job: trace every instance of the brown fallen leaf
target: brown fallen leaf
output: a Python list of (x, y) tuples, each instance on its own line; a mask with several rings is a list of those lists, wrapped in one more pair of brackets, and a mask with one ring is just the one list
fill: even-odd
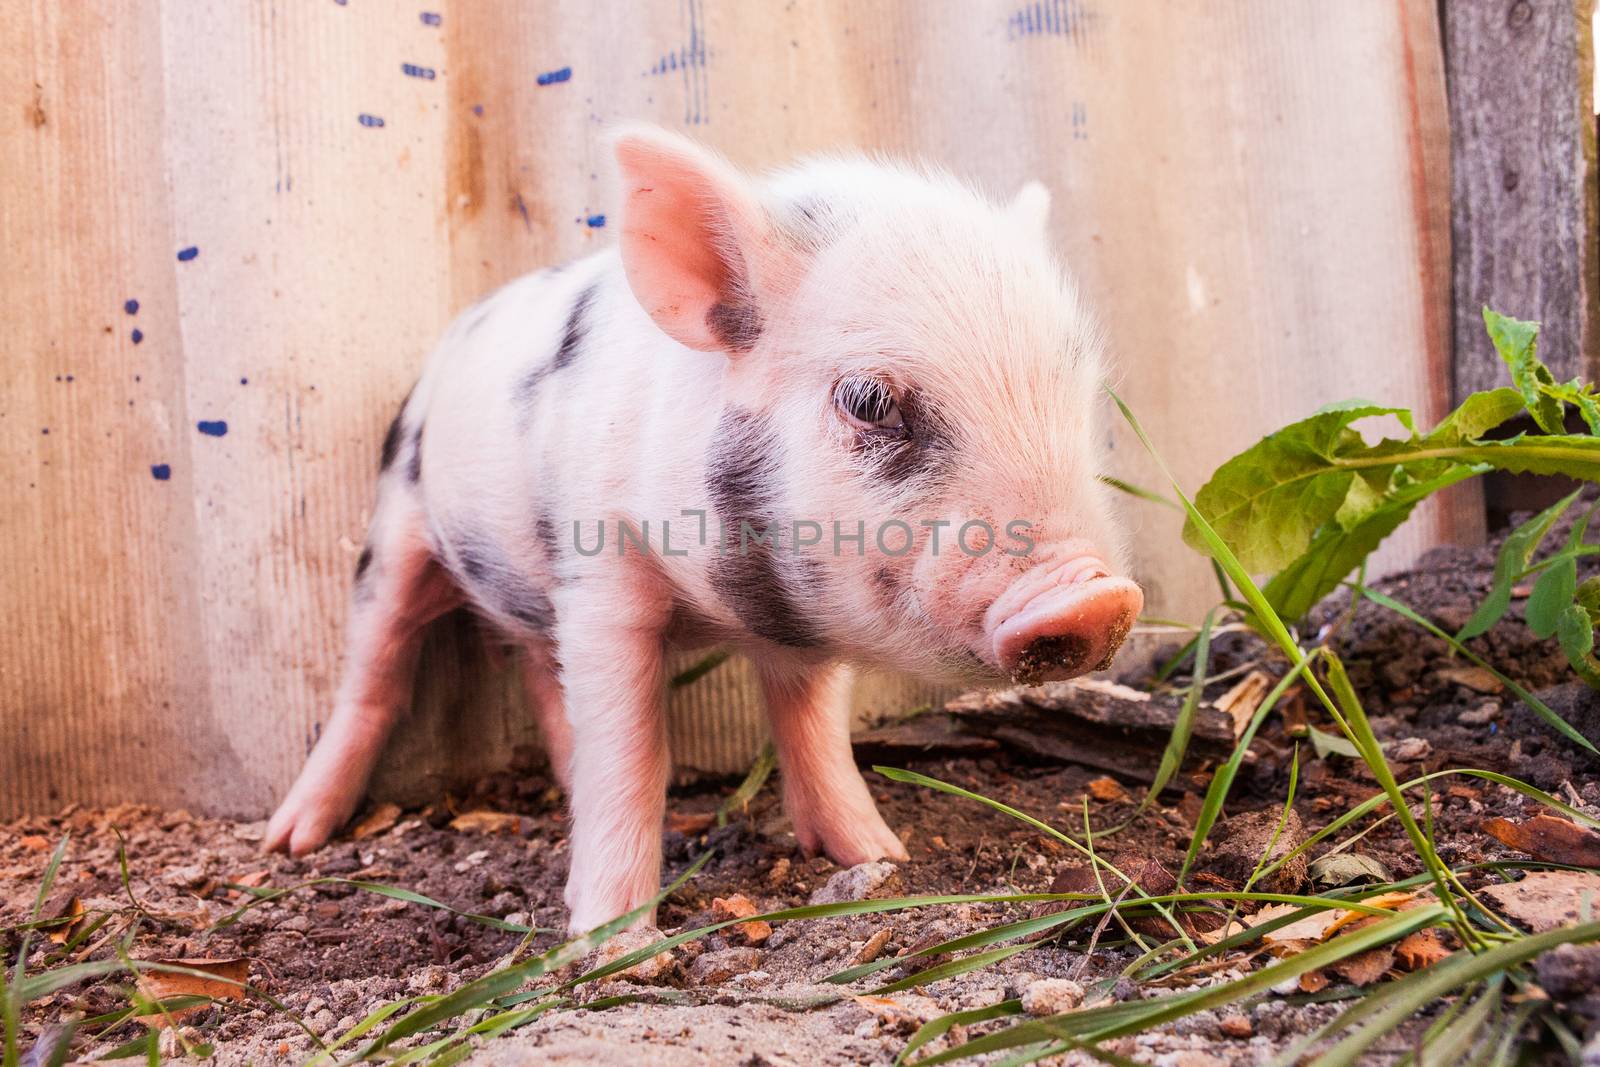
[(1504, 686), (1490, 670), (1476, 666), (1460, 666), (1437, 671), (1437, 677), (1445, 681), (1451, 682), (1482, 694), (1496, 694), (1504, 691)]
[[(1315, 942), (1327, 940), (1345, 927), (1371, 917), (1365, 912), (1341, 909), (1329, 909), (1310, 914), (1294, 922), (1263, 935), (1263, 941), (1268, 944), (1279, 944), (1291, 942)], [(1366, 898), (1360, 902), (1373, 907), (1400, 910), (1414, 899), (1414, 893), (1391, 891)], [(1287, 904), (1272, 904), (1262, 908), (1252, 916), (1245, 917), (1245, 922), (1251, 926), (1258, 926), (1298, 910), (1298, 906)]]
[(1451, 954), (1442, 939), (1438, 930), (1432, 927), (1413, 932), (1399, 941), (1395, 947), (1396, 960), (1401, 968), (1408, 971), (1420, 970), (1435, 965)]
[(517, 814), (504, 813), (482, 809), (466, 812), (453, 818), (449, 824), (450, 828), (462, 832), (472, 832), (488, 834), (516, 833), (520, 831), (522, 819)]
[(19, 839), (20, 846), (27, 851), (44, 851), (50, 848), (50, 841), (42, 835), (25, 835)]
[(852, 966), (859, 966), (877, 959), (892, 936), (892, 927), (883, 927), (874, 933), (853, 956), (850, 962)]
[(715, 813), (692, 813), (670, 812), (666, 820), (668, 829), (689, 836), (697, 835), (705, 832), (711, 828), (715, 821)]
[(1312, 970), (1300, 976), (1298, 984), (1302, 993), (1316, 993), (1326, 988), (1329, 983), (1327, 977), (1319, 970)]
[(1124, 787), (1115, 779), (1109, 776), (1103, 776), (1090, 781), (1086, 787), (1090, 795), (1096, 800), (1106, 802), (1124, 800), (1128, 799), (1128, 794)]
[[(714, 898), (712, 909), (714, 920), (719, 921), (747, 918), (759, 914), (759, 909), (743, 894), (735, 894), (727, 898)], [(771, 925), (764, 921), (738, 923), (728, 930), (752, 946), (765, 943), (772, 933)]]
[(1577, 923), (1583, 914), (1600, 914), (1600, 874), (1586, 871), (1535, 871), (1517, 882), (1489, 886), (1478, 893), (1498, 906), (1504, 915), (1528, 926), (1536, 933)]
[(1481, 823), (1481, 828), (1507, 846), (1543, 861), (1581, 867), (1600, 867), (1600, 834), (1566, 819), (1546, 814), (1541, 814), (1518, 823), (1502, 818), (1488, 818)]
[[(140, 975), (137, 984), (140, 992), (152, 1000), (163, 1001), (188, 996), (201, 996), (213, 1001), (247, 999), (242, 985), (248, 978), (249, 960), (244, 958), (177, 958), (148, 961), (205, 973), (204, 975), (150, 970)], [(141, 1023), (153, 1029), (166, 1028), (169, 1018), (176, 1020), (207, 1007), (201, 1003), (187, 1008), (170, 1009), (165, 1013), (159, 1012), (137, 1017)]]
[(364, 839), (386, 831), (395, 826), (401, 814), (401, 807), (392, 803), (382, 803), (375, 807), (352, 828), (351, 835), (354, 839)]
[(1213, 706), (1224, 712), (1232, 719), (1235, 738), (1241, 737), (1274, 681), (1271, 675), (1258, 668), (1249, 672), (1237, 683), (1224, 694), (1212, 702)]
[(1386, 975), (1395, 964), (1395, 951), (1392, 946), (1384, 945), (1345, 958), (1330, 965), (1330, 969), (1356, 986), (1367, 986)]
[(61, 924), (48, 928), (47, 938), (54, 944), (65, 944), (82, 924), (85, 910), (80, 898), (71, 894), (66, 900), (49, 904), (41, 917), (52, 920), (62, 920)]

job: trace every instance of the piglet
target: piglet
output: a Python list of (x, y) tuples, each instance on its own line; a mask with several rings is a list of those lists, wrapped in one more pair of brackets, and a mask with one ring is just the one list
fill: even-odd
[(800, 845), (848, 865), (907, 853), (880, 815), (853, 760), (847, 730), (848, 664), (883, 668), (961, 684), (1069, 678), (1107, 665), (1143, 606), (1099, 472), (1103, 456), (1096, 425), (1102, 342), (1092, 319), (1046, 245), (1047, 192), (1032, 183), (1002, 206), (939, 171), (845, 157), (817, 159), (757, 181), (694, 142), (654, 128), (626, 128), (613, 141), (623, 194), (617, 246), (513, 281), (461, 315), (451, 326), (384, 439), (374, 514), (356, 572), (345, 673), (327, 729), (268, 828), (266, 846), (301, 854), (320, 846), (354, 811), (385, 739), (408, 702), (424, 625), (463, 604), (524, 651), (526, 686), (571, 809), (570, 928), (581, 932), (639, 907), (657, 892), (668, 759), (664, 718), (664, 656), (672, 648), (719, 645), (745, 652), (756, 665), (781, 765), (784, 801)]

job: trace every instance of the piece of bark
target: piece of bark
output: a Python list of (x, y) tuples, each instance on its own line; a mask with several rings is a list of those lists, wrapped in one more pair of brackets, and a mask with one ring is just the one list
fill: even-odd
[(1483, 820), (1481, 828), (1507, 846), (1543, 861), (1581, 867), (1600, 867), (1600, 834), (1565, 819), (1544, 813), (1518, 823), (1499, 817)]

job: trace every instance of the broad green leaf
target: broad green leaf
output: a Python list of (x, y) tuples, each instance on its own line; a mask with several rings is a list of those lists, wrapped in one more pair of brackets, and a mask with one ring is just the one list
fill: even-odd
[(1600, 576), (1595, 576), (1587, 579), (1579, 584), (1575, 592), (1575, 603), (1587, 612), (1591, 620), (1596, 626), (1600, 626)]
[(1330, 523), (1321, 529), (1303, 554), (1281, 570), (1262, 589), (1276, 611), (1285, 619), (1300, 619), (1362, 563), (1379, 544), (1408, 518), (1418, 503), (1436, 491), (1488, 470), (1487, 466), (1459, 465), (1447, 468), (1444, 474), (1427, 481), (1412, 483), (1382, 499), (1381, 503), (1356, 521), (1346, 524)]
[(1537, 357), (1537, 341), (1540, 323), (1514, 319), (1495, 312), (1484, 306), (1483, 315), (1488, 333), (1500, 356), (1507, 365), (1512, 378), (1536, 424), (1547, 434), (1562, 434), (1564, 427), (1564, 407), (1561, 401), (1549, 395), (1545, 389), (1556, 384), (1552, 375)]
[(1578, 490), (1530, 519), (1507, 536), (1495, 566), (1491, 588), (1484, 600), (1454, 638), (1458, 641), (1464, 641), (1487, 632), (1508, 611), (1514, 580), (1527, 568), (1532, 557), (1554, 524), (1580, 495)]
[(1431, 443), (1457, 444), (1479, 438), (1485, 433), (1503, 424), (1524, 409), (1523, 395), (1514, 388), (1502, 387), (1495, 389), (1471, 394), (1462, 403), (1427, 434), (1425, 439)]
[(1600, 689), (1600, 662), (1594, 657), (1594, 626), (1588, 612), (1581, 604), (1573, 603), (1559, 617), (1557, 636), (1572, 668), (1590, 688)]
[[(1369, 416), (1410, 414), (1404, 409), (1354, 403), (1325, 410), (1277, 431), (1222, 465), (1194, 498), (1195, 507), (1249, 571), (1274, 570), (1291, 562), (1303, 552), (1317, 530), (1336, 515), (1350, 493), (1356, 470), (1339, 466), (1340, 455), (1365, 447), (1361, 436), (1349, 427), (1352, 422)], [(1193, 547), (1205, 551), (1205, 545), (1192, 517), (1185, 526), (1184, 537)]]
[(1576, 556), (1571, 554), (1581, 547), (1593, 510), (1579, 516), (1573, 524), (1566, 546), (1567, 553), (1546, 569), (1534, 586), (1526, 608), (1526, 618), (1530, 631), (1539, 639), (1548, 639), (1556, 633), (1559, 617), (1575, 600), (1578, 582)]

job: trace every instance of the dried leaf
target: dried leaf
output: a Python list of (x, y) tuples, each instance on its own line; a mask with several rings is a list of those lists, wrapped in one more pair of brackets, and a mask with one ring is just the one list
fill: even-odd
[(55, 920), (66, 920), (61, 925), (50, 928), (47, 937), (53, 943), (58, 945), (65, 944), (82, 924), (85, 910), (79, 896), (73, 895), (58, 908), (54, 909), (54, 914), (47, 913), (46, 917)]
[[(241, 986), (248, 978), (249, 960), (244, 958), (213, 959), (207, 958), (177, 958), (153, 961), (168, 966), (180, 967), (216, 976), (212, 979), (193, 974), (153, 971), (142, 974), (137, 982), (140, 992), (152, 1000), (163, 1001), (186, 996), (199, 996), (214, 1000), (243, 1000), (247, 997)], [(168, 1015), (175, 1020), (202, 1009), (207, 1005), (195, 1005), (187, 1008), (170, 1009), (165, 1015), (159, 1012), (139, 1017), (139, 1021), (154, 1029), (166, 1027)]]
[(1343, 886), (1365, 881), (1384, 883), (1392, 880), (1386, 868), (1373, 857), (1357, 853), (1335, 853), (1318, 858), (1311, 862), (1308, 869), (1309, 876), (1314, 883), (1331, 888)]
[(1124, 787), (1115, 779), (1109, 776), (1103, 776), (1090, 781), (1087, 785), (1088, 792), (1095, 800), (1105, 802), (1126, 800), (1130, 798)]
[(1540, 814), (1517, 824), (1503, 818), (1492, 818), (1482, 821), (1481, 828), (1507, 846), (1543, 861), (1581, 867), (1600, 867), (1600, 834), (1565, 819), (1550, 815)]
[(1504, 685), (1493, 673), (1485, 668), (1476, 666), (1460, 666), (1440, 670), (1436, 673), (1438, 678), (1464, 687), (1481, 694), (1498, 694), (1504, 690)]
[(1434, 928), (1426, 928), (1407, 935), (1395, 947), (1396, 960), (1402, 968), (1408, 971), (1416, 971), (1439, 963), (1450, 954), (1450, 949), (1446, 947), (1438, 930)]
[[(727, 898), (714, 898), (712, 908), (713, 916), (716, 921), (745, 918), (759, 914), (759, 910), (748, 898), (741, 894), (735, 894)], [(770, 924), (764, 921), (740, 923), (728, 929), (751, 945), (761, 945), (771, 936), (772, 930)]]
[(1226, 927), (1208, 931), (1204, 930), (1198, 931), (1195, 936), (1203, 943), (1207, 945), (1213, 945), (1227, 938), (1243, 932), (1247, 928), (1235, 921), (1230, 921)]
[(402, 809), (394, 803), (383, 803), (374, 808), (353, 827), (350, 835), (355, 839), (362, 839), (373, 836), (391, 829), (397, 823)]
[(1395, 952), (1392, 946), (1384, 945), (1340, 960), (1330, 965), (1330, 969), (1357, 986), (1367, 986), (1385, 976), (1393, 966), (1395, 961)]
[(1321, 970), (1312, 970), (1300, 976), (1298, 984), (1301, 993), (1316, 993), (1326, 988), (1329, 983), (1326, 977)]
[[(1345, 927), (1370, 917), (1368, 913), (1352, 910), (1329, 909), (1314, 913), (1278, 929), (1263, 935), (1264, 943), (1278, 945), (1289, 942), (1324, 941)], [(1386, 892), (1367, 898), (1361, 902), (1377, 908), (1399, 909), (1413, 901), (1414, 894), (1402, 892)], [(1297, 906), (1286, 904), (1273, 904), (1262, 908), (1254, 915), (1245, 918), (1249, 926), (1259, 926), (1266, 922), (1298, 910)]]
[(668, 829), (689, 836), (697, 835), (705, 832), (711, 828), (715, 822), (715, 813), (692, 813), (670, 812), (666, 820)]
[(481, 809), (464, 813), (453, 818), (448, 825), (453, 829), (462, 832), (472, 832), (488, 834), (516, 833), (520, 831), (522, 818), (515, 814), (498, 812)]
[(1481, 890), (1478, 895), (1493, 901), (1506, 916), (1526, 924), (1536, 933), (1579, 922), (1586, 916), (1600, 915), (1600, 874), (1584, 871), (1535, 871), (1518, 882), (1495, 885)]

